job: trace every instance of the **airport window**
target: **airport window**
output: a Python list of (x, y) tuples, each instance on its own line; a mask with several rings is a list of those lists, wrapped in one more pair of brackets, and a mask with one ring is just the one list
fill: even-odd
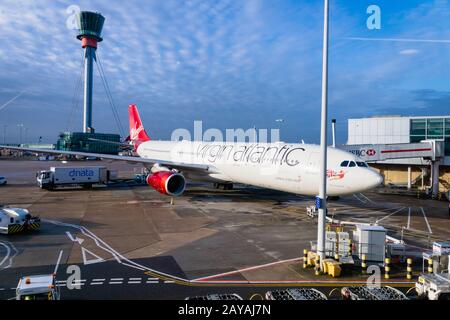
[(410, 134), (413, 135), (418, 135), (425, 136), (426, 132), (426, 121), (421, 119), (419, 120), (411, 120), (411, 125)]
[(349, 163), (349, 161), (344, 161), (339, 165), (342, 167), (347, 167)]
[(425, 136), (411, 136), (410, 141), (412, 142), (410, 143), (415, 143), (419, 142), (423, 140), (425, 140)]
[(444, 120), (442, 119), (428, 119), (427, 122), (427, 135), (430, 136), (440, 136), (441, 140), (443, 136)]
[(355, 167), (356, 165), (357, 164), (353, 161), (351, 161), (349, 165), (349, 167)]
[(446, 136), (450, 136), (450, 118), (448, 119), (446, 119), (445, 122), (445, 134)]

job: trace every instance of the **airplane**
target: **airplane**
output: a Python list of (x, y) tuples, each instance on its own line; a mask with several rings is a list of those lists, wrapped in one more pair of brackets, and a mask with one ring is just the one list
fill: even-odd
[[(144, 128), (136, 105), (129, 106), (130, 141), (137, 156), (126, 156), (69, 151), (51, 150), (4, 146), (0, 146), (1, 148), (38, 153), (93, 157), (143, 164), (149, 171), (146, 182), (160, 193), (171, 196), (179, 196), (183, 194), (188, 180), (196, 181), (213, 182), (217, 188), (230, 189), (236, 183), (310, 196), (317, 196), (319, 189), (320, 145), (277, 142), (273, 143), (224, 142), (184, 141), (157, 141), (151, 139)], [(376, 187), (382, 183), (383, 177), (358, 157), (348, 152), (328, 146), (327, 194), (331, 197), (362, 192)]]

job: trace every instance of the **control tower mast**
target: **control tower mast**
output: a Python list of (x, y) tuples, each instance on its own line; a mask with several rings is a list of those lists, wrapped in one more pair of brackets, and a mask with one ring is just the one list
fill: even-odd
[(96, 57), (95, 53), (97, 48), (97, 43), (102, 41), (101, 33), (105, 19), (101, 14), (87, 11), (82, 11), (78, 13), (77, 18), (78, 31), (77, 38), (82, 42), (82, 47), (85, 51), (84, 78), (84, 106), (83, 129), (83, 133), (93, 133), (94, 131), (92, 124), (92, 104), (93, 82), (93, 62)]

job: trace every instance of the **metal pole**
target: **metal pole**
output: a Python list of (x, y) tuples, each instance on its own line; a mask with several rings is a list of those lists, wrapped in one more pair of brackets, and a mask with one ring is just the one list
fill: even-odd
[(336, 146), (336, 119), (332, 119), (332, 147), (335, 148)]
[[(326, 194), (327, 172), (327, 108), (328, 72), (328, 24), (329, 4), (329, 0), (324, 0), (324, 22), (323, 45), (323, 58), (322, 81), (321, 121), (321, 144), (320, 148), (321, 152), (320, 179), (318, 201), (318, 223), (317, 246), (317, 252), (322, 262), (325, 258), (325, 234), (326, 212), (327, 205), (326, 204)], [(323, 269), (323, 264), (321, 263), (321, 269)]]
[(95, 54), (95, 48), (90, 46), (86, 46), (85, 51), (85, 64), (84, 99), (84, 111), (83, 128), (83, 132), (88, 132), (92, 126), (92, 103), (93, 81), (93, 61)]
[(19, 128), (19, 145), (23, 144), (22, 143), (22, 132), (23, 124), (19, 124), (17, 125)]

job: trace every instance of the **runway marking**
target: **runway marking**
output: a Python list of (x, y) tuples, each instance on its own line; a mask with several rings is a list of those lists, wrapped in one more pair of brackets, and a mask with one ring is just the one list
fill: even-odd
[(365, 199), (369, 202), (373, 204), (376, 204), (376, 202), (372, 201), (372, 200), (362, 193), (359, 193), (359, 196), (363, 197)]
[(156, 284), (160, 282), (158, 281), (148, 281), (145, 283), (150, 284)]
[(109, 282), (109, 284), (123, 284), (123, 283), (121, 280), (120, 282), (118, 281), (114, 282)]
[[(215, 286), (222, 283), (228, 286), (259, 286), (263, 287), (269, 285), (274, 287), (290, 285), (303, 287), (306, 286), (333, 286), (356, 285), (366, 285), (366, 281), (350, 281), (336, 282), (335, 280), (327, 281), (295, 281), (290, 280), (266, 281), (258, 281), (246, 280), (248, 281), (231, 280), (225, 283), (218, 281), (208, 281), (208, 279), (215, 276), (210, 276), (191, 280), (172, 275), (159, 271), (150, 268), (133, 261), (125, 257), (116, 251), (114, 249), (88, 229), (81, 226), (52, 220), (42, 219), (43, 221), (61, 226), (70, 227), (80, 230), (83, 235), (92, 239), (98, 247), (112, 254), (118, 263), (123, 264), (126, 262), (134, 267), (145, 269), (145, 274), (164, 280), (170, 279), (172, 281), (177, 284), (187, 286)], [(278, 261), (264, 265), (242, 269), (245, 270), (251, 270), (290, 261), (298, 261), (304, 259), (301, 257), (282, 261)], [(382, 281), (381, 283), (386, 285), (409, 286), (414, 282), (400, 281), (392, 281), (386, 282)], [(122, 284), (122, 282), (115, 282), (112, 284)], [(243, 270), (240, 270), (228, 273), (236, 273)]]
[(6, 254), (4, 259), (0, 262), (0, 266), (3, 265), (4, 262), (9, 258), (11, 250), (7, 245), (1, 242), (0, 241), (0, 245), (4, 246), (6, 249)]
[(62, 257), (63, 251), (64, 250), (60, 250), (56, 265), (55, 266), (54, 272), (52, 273), (57, 274), (57, 271)]
[(129, 278), (130, 281), (140, 281), (143, 279), (139, 277), (140, 278)]
[(283, 263), (290, 262), (298, 261), (303, 259), (303, 257), (301, 258), (297, 258), (279, 261), (274, 262), (257, 266), (249, 267), (238, 270), (223, 273), (205, 277), (203, 277), (191, 280), (192, 282), (203, 281), (216, 278), (230, 275), (247, 271), (255, 270), (258, 269)]
[(137, 269), (141, 271), (145, 271), (147, 269), (143, 268), (133, 265), (123, 262), (122, 263), (122, 264), (133, 268)]
[(377, 224), (381, 221), (388, 218), (397, 213), (401, 211), (407, 207), (401, 207), (401, 208), (386, 216), (378, 220), (376, 220), (376, 224)]
[(123, 281), (124, 278), (111, 278), (110, 281)]
[(359, 201), (364, 204), (365, 204), (368, 202), (361, 199), (355, 194), (353, 194), (353, 198), (354, 197)]
[(102, 285), (105, 283), (101, 282), (91, 282), (90, 285)]
[(102, 279), (92, 279), (92, 283), (93, 282), (105, 281), (107, 279), (104, 278)]
[(66, 234), (69, 239), (73, 242), (77, 242), (81, 245), (84, 241), (85, 240), (77, 237), (75, 237), (75, 239), (69, 231), (66, 231)]
[[(105, 260), (99, 256), (88, 250), (83, 247), (81, 247), (83, 260), (84, 265), (88, 265), (97, 263), (104, 262)], [(88, 254), (95, 257), (94, 259), (87, 260), (86, 254)]]
[(424, 210), (423, 207), (420, 207), (421, 210), (425, 220), (427, 226), (430, 234), (432, 234), (432, 231), (429, 223)]
[(407, 225), (406, 229), (409, 229), (410, 228), (411, 212), (411, 207), (408, 207), (408, 216)]
[[(7, 265), (1, 268), (2, 269), (7, 269), (11, 267), (13, 260), (17, 255), (18, 253), (18, 251), (14, 245), (14, 244), (11, 243), (7, 241), (1, 241), (0, 244), (1, 245), (5, 247), (7, 251), (6, 257), (0, 262), (0, 266), (2, 266), (9, 258), (9, 261)], [(14, 253), (11, 257), (11, 251), (14, 251)]]
[(128, 284), (141, 284), (141, 281), (128, 281)]

